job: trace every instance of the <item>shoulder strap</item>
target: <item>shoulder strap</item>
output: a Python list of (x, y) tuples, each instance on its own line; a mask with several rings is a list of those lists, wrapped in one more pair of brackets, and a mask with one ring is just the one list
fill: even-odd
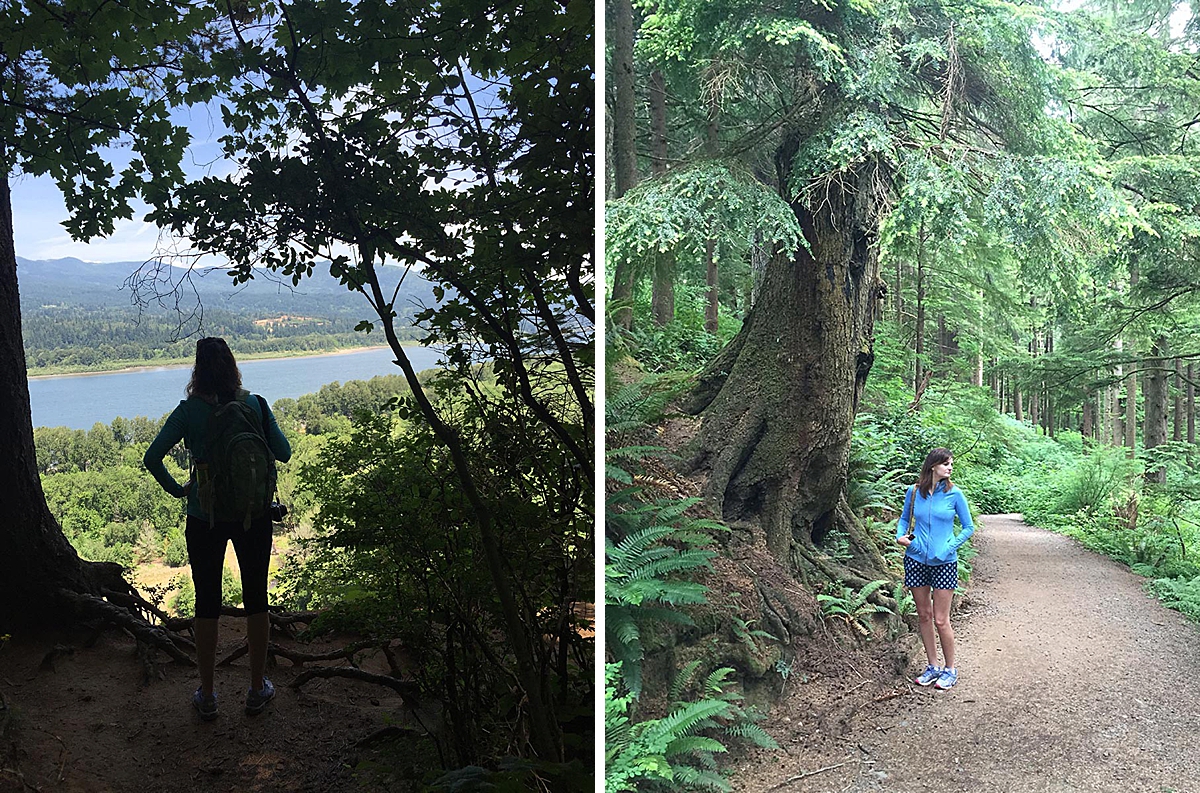
[(916, 485), (912, 485), (909, 490), (909, 498), (906, 499), (909, 525), (909, 531), (912, 532), (912, 523), (913, 511), (915, 507), (915, 503)]

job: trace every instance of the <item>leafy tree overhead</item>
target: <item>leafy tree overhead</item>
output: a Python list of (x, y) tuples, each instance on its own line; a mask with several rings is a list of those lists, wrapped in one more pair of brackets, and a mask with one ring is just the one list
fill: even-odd
[[(508, 420), (505, 402), (516, 398), (528, 421), (550, 432), (549, 455), (565, 452), (576, 484), (578, 519), (588, 522), (593, 461), (591, 240), (593, 180), (591, 145), (591, 12), (582, 4), (412, 6), (360, 3), (350, 13), (337, 3), (256, 4), (228, 21), (237, 46), (214, 62), (232, 88), (224, 105), (226, 154), (240, 166), (235, 177), (200, 179), (163, 203), (150, 217), (191, 240), (199, 252), (228, 256), (237, 280), (249, 279), (258, 266), (299, 281), (310, 274), (319, 256), (332, 260), (332, 275), (367, 299), (378, 320), (361, 324), (368, 331), (379, 325), (412, 389), (411, 415), (420, 416), (447, 448), (475, 522), (525, 696), (534, 748), (546, 759), (562, 756), (540, 621), (522, 606), (507, 568), (497, 508), (481, 485), (492, 464), (470, 452), (454, 422), (430, 400), (398, 340), (394, 299), (380, 284), (378, 267), (388, 259), (416, 268), (454, 293), (417, 316), (429, 342), (444, 345), (450, 379), (469, 381), (475, 364), (490, 357), (504, 398), (474, 392), (496, 428)], [(587, 570), (587, 552), (577, 547), (578, 562)], [(378, 28), (405, 34), (378, 36)]]

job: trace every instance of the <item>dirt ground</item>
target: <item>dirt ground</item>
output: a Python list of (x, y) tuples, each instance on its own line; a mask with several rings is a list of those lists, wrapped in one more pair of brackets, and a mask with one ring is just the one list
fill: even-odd
[[(0, 650), (0, 792), (113, 793), (239, 791), (342, 791), (409, 790), (391, 774), (425, 767), (434, 750), (427, 739), (409, 736), (358, 746), (357, 742), (390, 723), (420, 729), (396, 693), (381, 686), (343, 679), (313, 680), (297, 691), (288, 685), (303, 671), (286, 661), (268, 670), (278, 694), (265, 713), (251, 717), (242, 712), (249, 674), (245, 656), (216, 670), (220, 716), (212, 722), (201, 722), (189, 704), (198, 680), (196, 670), (163, 660), (147, 685), (134, 641), (115, 629), (106, 630), (91, 647), (84, 646), (91, 632), (82, 627), (69, 632), (48, 631), (41, 636), (16, 636)], [(217, 658), (223, 658), (242, 644), (244, 619), (222, 617)], [(353, 640), (344, 637), (290, 647), (315, 654), (345, 646)], [(387, 669), (384, 659), (363, 657), (362, 668), (382, 673)], [(43, 660), (56, 644), (64, 648), (43, 669)], [(277, 632), (272, 640), (290, 644)], [(416, 714), (428, 722), (432, 714)]]
[[(890, 675), (883, 664), (847, 666), (837, 674), (791, 685), (764, 725), (784, 751), (756, 750), (740, 759), (732, 780), (736, 790), (760, 793), (975, 791), (1003, 793), (1097, 791), (1200, 792), (1200, 629), (1143, 592), (1143, 580), (1119, 564), (1091, 552), (1065, 537), (1025, 525), (1017, 514), (982, 517), (974, 542), (979, 551), (969, 593), (953, 622), (958, 642), (959, 683), (948, 692), (924, 689)], [(910, 677), (924, 666), (924, 654), (914, 636)]]

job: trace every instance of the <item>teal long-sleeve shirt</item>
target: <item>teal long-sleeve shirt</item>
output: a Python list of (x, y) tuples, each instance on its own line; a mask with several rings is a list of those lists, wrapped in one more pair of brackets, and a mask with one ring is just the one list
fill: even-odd
[[(958, 549), (975, 531), (963, 491), (953, 486), (947, 491), (944, 484), (937, 488), (927, 497), (921, 494), (916, 486), (909, 488), (897, 528), (897, 540), (909, 531), (910, 503), (914, 538), (907, 548), (906, 555), (923, 564), (935, 566), (956, 562)], [(956, 514), (963, 528), (956, 536), (953, 529)]]
[[(181, 402), (171, 414), (143, 457), (143, 463), (158, 482), (170, 495), (181, 499), (185, 494), (185, 486), (175, 481), (163, 463), (163, 458), (182, 439), (193, 459), (203, 458), (206, 450), (204, 437), (209, 419), (215, 408), (213, 404), (199, 397), (193, 396)], [(268, 445), (278, 462), (287, 462), (291, 456), (290, 444), (280, 429), (270, 408), (266, 406), (265, 417), (258, 399), (252, 394), (243, 391), (238, 396), (254, 408), (263, 421)], [(200, 509), (196, 491), (194, 487), (187, 494), (186, 515), (206, 520), (208, 516)]]

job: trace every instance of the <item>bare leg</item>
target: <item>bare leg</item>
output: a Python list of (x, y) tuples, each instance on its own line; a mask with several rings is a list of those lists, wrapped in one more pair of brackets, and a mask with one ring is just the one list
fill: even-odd
[(196, 640), (196, 649), (201, 681), (201, 689), (204, 696), (209, 698), (213, 693), (215, 659), (218, 634), (218, 618), (195, 618), (194, 625)]
[(927, 586), (910, 588), (914, 599), (919, 619), (919, 629), (921, 637), (927, 656), (928, 665), (937, 666), (937, 648), (934, 627), (934, 608), (931, 599), (931, 587)]
[(256, 691), (263, 689), (263, 677), (268, 645), (270, 624), (268, 612), (263, 612), (247, 616), (247, 637), (249, 652), (251, 679), (251, 687)]
[(934, 621), (941, 645), (946, 667), (955, 668), (955, 644), (954, 633), (950, 623), (950, 609), (954, 591), (947, 589), (933, 589), (933, 599)]

